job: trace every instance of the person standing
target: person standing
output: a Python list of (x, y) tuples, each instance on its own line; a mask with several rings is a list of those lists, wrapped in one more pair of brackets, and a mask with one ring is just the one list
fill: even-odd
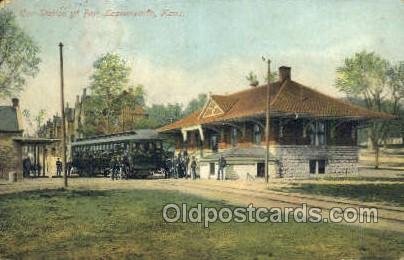
[(196, 179), (196, 171), (197, 165), (196, 161), (195, 156), (192, 156), (191, 165), (190, 163), (191, 173), (191, 179), (194, 180)]
[(25, 177), (29, 177), (30, 175), (31, 165), (31, 161), (29, 157), (28, 157), (23, 160), (23, 176)]
[(37, 177), (40, 177), (41, 173), (42, 167), (40, 163), (38, 163), (36, 169), (37, 167)]
[(181, 178), (185, 177), (183, 175), (183, 160), (181, 154), (182, 153), (178, 153), (178, 154), (176, 162), (177, 174), (177, 178)]
[(61, 176), (63, 165), (61, 161), (60, 162), (60, 158), (57, 158), (56, 164), (57, 176)]
[(117, 179), (117, 177), (119, 169), (119, 165), (118, 158), (115, 156), (114, 156), (111, 161), (111, 179), (113, 180)]
[(182, 155), (183, 161), (183, 169), (185, 178), (187, 179), (190, 174), (188, 174), (189, 169), (190, 159), (187, 151), (185, 149), (183, 152), (183, 157)]
[(224, 170), (227, 165), (227, 163), (223, 155), (221, 155), (219, 159), (218, 166), (219, 166), (218, 169), (218, 173), (217, 180), (224, 180), (225, 178), (224, 174)]

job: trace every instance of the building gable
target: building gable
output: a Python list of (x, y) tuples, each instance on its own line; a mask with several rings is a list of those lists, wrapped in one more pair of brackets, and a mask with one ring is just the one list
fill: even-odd
[(225, 114), (224, 113), (223, 109), (211, 98), (207, 103), (202, 111), (200, 115), (200, 118), (207, 118), (217, 116)]

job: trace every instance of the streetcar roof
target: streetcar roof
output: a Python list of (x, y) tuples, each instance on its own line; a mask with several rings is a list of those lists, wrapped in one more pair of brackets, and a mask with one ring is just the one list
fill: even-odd
[(111, 143), (129, 141), (133, 140), (140, 141), (146, 141), (161, 140), (156, 130), (148, 129), (140, 129), (133, 132), (127, 133), (123, 133), (107, 136), (95, 137), (87, 139), (83, 139), (75, 142), (72, 142), (72, 146), (88, 145), (95, 144)]

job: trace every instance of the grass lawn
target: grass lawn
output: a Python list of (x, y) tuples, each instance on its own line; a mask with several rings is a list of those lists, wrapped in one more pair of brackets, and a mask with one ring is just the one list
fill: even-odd
[(219, 207), (225, 205), (219, 201), (210, 201), (181, 193), (146, 190), (130, 190), (86, 191), (74, 190), (49, 190), (0, 195), (0, 258), (151, 258), (155, 259), (174, 258), (200, 258), (204, 259), (221, 258), (256, 259), (341, 259), (374, 258), (379, 257), (396, 259), (404, 249), (404, 237), (400, 234), (357, 228), (359, 227), (333, 224), (310, 224), (288, 223), (279, 224), (233, 223), (212, 223), (209, 229), (202, 228), (202, 224), (179, 223), (171, 224), (164, 223), (161, 216), (162, 206), (167, 203), (179, 203), (186, 202), (191, 204), (202, 203), (204, 207), (209, 206)]
[(317, 183), (313, 184), (303, 183), (298, 183), (288, 187), (283, 188), (278, 191), (289, 192), (296, 192), (313, 195), (321, 195), (335, 197), (340, 197), (358, 200), (365, 202), (381, 202), (392, 205), (403, 207), (404, 205), (404, 198), (403, 194), (404, 188), (404, 182), (402, 183), (379, 183), (357, 184), (353, 183), (347, 184), (340, 183), (332, 184), (325, 184)]

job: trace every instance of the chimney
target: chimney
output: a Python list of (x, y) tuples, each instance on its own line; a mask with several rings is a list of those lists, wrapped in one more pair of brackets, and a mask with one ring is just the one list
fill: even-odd
[(23, 122), (23, 120), (19, 105), (19, 99), (17, 98), (12, 98), (12, 105), (16, 112), (18, 128), (20, 131), (24, 129)]
[(78, 105), (80, 102), (80, 96), (78, 95), (76, 95), (76, 103), (74, 104)]
[(81, 101), (83, 104), (86, 97), (86, 88), (83, 89), (82, 99), (81, 97)]
[(286, 80), (291, 80), (291, 67), (284, 66), (280, 66), (282, 67), (279, 67), (279, 80), (281, 83), (285, 81)]
[(19, 99), (17, 98), (12, 98), (11, 102), (12, 100), (12, 104), (14, 108), (18, 108), (19, 106)]

